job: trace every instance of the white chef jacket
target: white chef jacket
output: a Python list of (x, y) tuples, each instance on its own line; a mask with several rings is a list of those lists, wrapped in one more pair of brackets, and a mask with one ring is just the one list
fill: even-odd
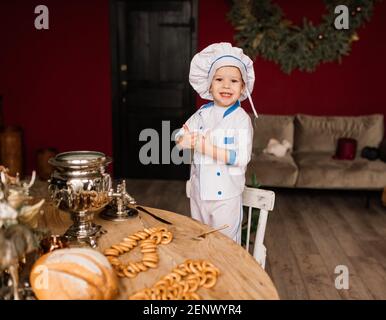
[[(228, 163), (217, 162), (211, 158), (201, 154), (195, 151), (193, 157), (190, 178), (194, 177), (198, 179), (201, 200), (224, 200), (241, 195), (244, 189), (246, 168), (251, 156), (252, 147), (253, 129), (250, 117), (240, 106), (240, 102), (238, 101), (233, 105), (224, 109), (224, 113), (222, 119), (218, 122), (214, 124), (216, 117), (212, 115), (214, 103), (212, 102), (204, 105), (187, 120), (186, 124), (191, 132), (197, 131), (202, 134), (207, 134), (213, 145), (229, 150), (229, 159)], [(176, 135), (176, 140), (184, 133), (184, 129), (180, 129)]]

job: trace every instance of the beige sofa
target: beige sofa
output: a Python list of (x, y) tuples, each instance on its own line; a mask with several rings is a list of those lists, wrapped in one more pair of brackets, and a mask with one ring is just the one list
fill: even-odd
[[(293, 187), (331, 189), (383, 189), (386, 185), (386, 163), (378, 159), (374, 161), (367, 160), (360, 156), (362, 150), (365, 146), (378, 147), (384, 136), (384, 124), (383, 115), (378, 114), (365, 116), (349, 117), (327, 116), (312, 116), (299, 114), (295, 116), (262, 115), (255, 121), (253, 149), (251, 161), (248, 166), (247, 175), (247, 184), (251, 183), (251, 178), (254, 173), (258, 181), (262, 186), (281, 187)], [(349, 137), (357, 140), (357, 154), (355, 160), (336, 160), (331, 157), (335, 154), (337, 141), (341, 137)], [(281, 158), (266, 154), (262, 152), (271, 137), (281, 141), (285, 138), (294, 146), (285, 156)]]

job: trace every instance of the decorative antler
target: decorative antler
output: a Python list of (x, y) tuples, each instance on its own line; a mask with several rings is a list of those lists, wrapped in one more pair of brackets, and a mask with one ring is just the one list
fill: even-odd
[(32, 175), (31, 179), (29, 183), (26, 187), (28, 189), (30, 189), (34, 183), (36, 179), (36, 171), (34, 171), (36, 170), (32, 171)]
[(4, 171), (2, 171), (0, 172), (1, 178), (1, 180), (2, 184), (6, 185), (7, 184), (6, 177)]

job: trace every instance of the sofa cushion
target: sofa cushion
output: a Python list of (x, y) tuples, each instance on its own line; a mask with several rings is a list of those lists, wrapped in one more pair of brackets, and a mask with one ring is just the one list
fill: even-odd
[(386, 163), (379, 160), (371, 161), (358, 157), (354, 160), (333, 160), (330, 152), (313, 152), (311, 153), (295, 153), (294, 158), (299, 170), (298, 178), (296, 183), (296, 187), (329, 188), (372, 189), (379, 189), (386, 186)]
[(353, 138), (357, 140), (357, 154), (359, 155), (362, 150), (365, 146), (378, 147), (383, 138), (383, 115), (379, 114), (363, 116), (319, 116), (297, 115), (295, 121), (295, 143), (294, 150), (298, 152), (325, 152), (331, 155), (335, 153), (337, 140), (342, 137)]
[(253, 174), (256, 174), (257, 182), (265, 186), (294, 187), (297, 179), (298, 171), (297, 167), (291, 155), (287, 153), (284, 157), (279, 157), (259, 152), (255, 149), (252, 154), (251, 160), (247, 167), (246, 180), (246, 184), (250, 184)]
[[(284, 139), (288, 140), (293, 147), (294, 135), (294, 116), (278, 115), (269, 115), (259, 114), (259, 116), (255, 123), (254, 128), (253, 147), (258, 151), (262, 151), (267, 145), (270, 138), (274, 138), (281, 142)], [(250, 114), (252, 119), (252, 123), (254, 123), (254, 115)]]

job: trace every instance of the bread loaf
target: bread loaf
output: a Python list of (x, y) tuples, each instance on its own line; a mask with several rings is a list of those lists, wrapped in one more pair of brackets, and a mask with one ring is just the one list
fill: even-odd
[(103, 299), (112, 299), (118, 294), (118, 281), (110, 264), (106, 258), (102, 254), (95, 250), (86, 248), (70, 248), (68, 249), (60, 249), (44, 255), (35, 262), (30, 274), (30, 280), (31, 286), (37, 298), (44, 300), (80, 300)]

